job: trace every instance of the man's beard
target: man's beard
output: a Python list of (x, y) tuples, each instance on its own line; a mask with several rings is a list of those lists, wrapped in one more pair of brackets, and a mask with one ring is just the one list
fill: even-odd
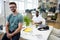
[(39, 15), (36, 15), (37, 18)]
[(16, 12), (16, 10), (15, 10), (11, 12)]

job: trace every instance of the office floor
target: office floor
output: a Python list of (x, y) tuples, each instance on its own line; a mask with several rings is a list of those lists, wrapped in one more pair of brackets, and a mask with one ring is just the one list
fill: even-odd
[(1, 34), (0, 35), (0, 40), (1, 40), (2, 36), (3, 38), (4, 33), (3, 33)]
[(60, 29), (60, 23), (54, 22), (47, 22), (47, 24), (53, 26), (55, 28)]

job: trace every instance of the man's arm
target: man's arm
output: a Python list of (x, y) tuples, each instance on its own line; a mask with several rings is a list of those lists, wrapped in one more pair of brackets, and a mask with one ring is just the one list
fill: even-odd
[(42, 24), (42, 21), (38, 22), (39, 23), (32, 21), (33, 26), (35, 24)]
[(40, 23), (34, 23), (37, 24), (42, 24), (42, 21), (38, 22)]
[(19, 22), (18, 27), (12, 34), (13, 36), (21, 31), (22, 27), (22, 25), (24, 24), (20, 23)]
[(9, 24), (7, 21), (6, 26), (6, 33), (9, 33), (9, 28), (8, 30)]

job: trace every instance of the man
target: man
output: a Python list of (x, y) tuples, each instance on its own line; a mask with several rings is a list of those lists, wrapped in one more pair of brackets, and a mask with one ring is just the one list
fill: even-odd
[(40, 16), (38, 11), (36, 11), (36, 15), (32, 18), (33, 22), (33, 24), (40, 24), (38, 25), (42, 24), (45, 25), (45, 19)]
[(2, 39), (3, 40), (19, 40), (20, 36), (20, 32), (22, 28), (23, 22), (23, 16), (19, 13), (17, 11), (17, 6), (15, 2), (10, 2), (9, 5), (12, 12), (12, 15), (11, 13), (7, 19), (6, 28), (6, 32)]

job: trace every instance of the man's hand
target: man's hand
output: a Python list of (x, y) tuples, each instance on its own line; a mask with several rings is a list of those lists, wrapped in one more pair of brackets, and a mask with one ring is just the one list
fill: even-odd
[(7, 37), (10, 39), (11, 39), (13, 35), (9, 33), (7, 33)]
[(39, 24), (42, 24), (42, 21), (40, 21)]

